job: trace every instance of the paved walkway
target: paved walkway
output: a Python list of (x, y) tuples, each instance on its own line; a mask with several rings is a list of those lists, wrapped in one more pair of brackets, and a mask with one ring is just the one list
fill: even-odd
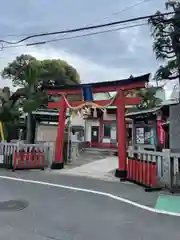
[(114, 172), (115, 170), (118, 166), (118, 161), (117, 157), (113, 156), (114, 157), (107, 157), (103, 159), (99, 160), (95, 160), (92, 162), (76, 167), (70, 169), (66, 168), (58, 171), (60, 174), (64, 174), (76, 176), (81, 176), (93, 178), (97, 178), (103, 180), (114, 181), (118, 181), (120, 180), (114, 177)]
[(76, 160), (77, 161), (72, 162), (69, 164), (65, 165), (65, 168), (68, 169), (78, 167), (83, 165), (86, 164), (99, 160), (103, 159), (107, 157), (107, 153), (106, 152), (90, 151), (84, 151), (80, 153)]

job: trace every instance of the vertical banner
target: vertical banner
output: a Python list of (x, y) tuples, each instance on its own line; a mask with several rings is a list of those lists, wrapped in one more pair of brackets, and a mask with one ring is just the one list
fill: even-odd
[(164, 144), (165, 140), (165, 134), (164, 130), (162, 126), (162, 120), (157, 120), (157, 124), (158, 136), (160, 144)]
[(155, 130), (151, 129), (150, 134), (150, 144), (153, 145), (154, 145), (154, 131)]

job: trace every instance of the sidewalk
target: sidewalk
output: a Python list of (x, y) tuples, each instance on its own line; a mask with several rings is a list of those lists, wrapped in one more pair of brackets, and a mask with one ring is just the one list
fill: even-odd
[(63, 174), (75, 176), (82, 176), (86, 177), (95, 178), (102, 180), (113, 181), (118, 181), (120, 180), (114, 177), (114, 172), (115, 170), (118, 166), (118, 161), (117, 157), (113, 156), (114, 157), (106, 157), (106, 158), (82, 165), (81, 166), (69, 169), (62, 169), (59, 171), (57, 171), (61, 174)]
[(160, 194), (157, 200), (155, 207), (155, 209), (159, 210), (172, 212), (175, 213), (180, 213), (180, 195), (178, 194), (173, 194), (173, 195), (169, 193), (165, 192), (167, 193), (163, 192), (165, 193), (160, 193)]

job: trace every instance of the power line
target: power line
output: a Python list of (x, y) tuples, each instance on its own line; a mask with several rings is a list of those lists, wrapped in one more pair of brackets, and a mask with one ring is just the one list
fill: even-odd
[[(49, 40), (43, 42), (42, 40), (42, 44), (44, 44), (58, 41), (67, 40), (79, 38), (90, 36), (97, 35), (101, 34), (108, 33), (120, 30), (131, 28), (137, 27), (145, 25), (147, 25), (147, 23), (143, 23), (141, 24), (137, 24), (129, 26), (116, 28), (114, 29), (112, 29), (101, 31), (90, 33), (79, 35), (68, 37), (61, 38)], [(37, 45), (41, 44), (41, 42), (38, 42), (34, 43), (26, 44), (26, 46), (30, 46)]]
[(71, 33), (83, 31), (95, 29), (111, 26), (117, 25), (125, 23), (136, 22), (134, 21), (144, 20), (160, 16), (164, 16), (173, 14), (176, 12), (170, 12), (168, 13), (156, 14), (152, 15), (148, 15), (140, 17), (133, 18), (119, 21), (111, 22), (104, 24), (93, 25), (86, 27), (72, 29), (59, 31), (46, 33), (37, 34), (31, 35), (20, 40), (15, 42), (9, 42), (4, 40), (0, 40), (1, 43), (14, 44), (18, 44), (32, 38), (46, 36), (62, 34), (67, 33)]
[(66, 37), (54, 39), (43, 41), (34, 42), (34, 43), (25, 44), (15, 45), (5, 46), (1, 49), (11, 48), (22, 47), (26, 47), (38, 45), (41, 45), (54, 42), (68, 40), (79, 38), (88, 37), (88, 36), (97, 35), (101, 34), (108, 33), (120, 30), (132, 28), (137, 27), (143, 26), (148, 24), (146, 23), (142, 23), (140, 24), (136, 24), (128, 26), (122, 27), (106, 30), (90, 33), (83, 34), (69, 37)]
[[(104, 20), (105, 20), (115, 15), (117, 15), (133, 8), (149, 1), (152, 1), (150, 0), (143, 0), (136, 2), (136, 3), (126, 7), (107, 16), (103, 18), (97, 20), (94, 22), (98, 22)], [(30, 36), (30, 34), (26, 33), (22, 34), (14, 34), (0, 35), (0, 38), (5, 37), (17, 37)], [(93, 23), (85, 25), (85, 27), (87, 27), (92, 25), (95, 23)], [(37, 35), (38, 33), (32, 33), (33, 35)], [(39, 34), (43, 34), (43, 32), (39, 33)]]
[[(131, 9), (142, 4), (146, 2), (150, 1), (152, 0), (141, 0), (143, 1), (139, 1), (134, 4), (131, 5), (126, 7), (125, 8), (120, 10), (113, 13), (112, 15), (117, 15)], [(104, 18), (101, 20), (105, 20), (109, 18), (110, 17), (112, 16), (108, 16)]]
[[(150, 1), (152, 0), (143, 0), (139, 1), (134, 4), (128, 6), (124, 8), (109, 15), (101, 19), (96, 20), (95, 22), (99, 22), (100, 21), (105, 20), (115, 15), (117, 15), (133, 8), (146, 2)], [(85, 25), (85, 27), (87, 27), (93, 25), (92, 22), (91, 24)]]

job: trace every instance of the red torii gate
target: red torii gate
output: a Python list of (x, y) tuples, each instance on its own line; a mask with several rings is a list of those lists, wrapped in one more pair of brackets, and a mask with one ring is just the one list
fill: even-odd
[[(129, 79), (113, 81), (105, 82), (101, 82), (89, 84), (68, 85), (52, 86), (43, 86), (43, 89), (48, 91), (48, 94), (58, 96), (60, 97), (58, 101), (48, 103), (48, 108), (54, 108), (59, 109), (59, 116), (56, 143), (55, 160), (52, 164), (51, 169), (60, 169), (64, 167), (63, 158), (63, 154), (64, 134), (66, 115), (66, 111), (69, 106), (76, 107), (80, 105), (90, 105), (95, 103), (96, 105), (105, 106), (109, 104), (113, 105), (117, 107), (117, 113), (118, 145), (118, 168), (116, 171), (116, 177), (126, 179), (127, 174), (126, 151), (126, 133), (125, 110), (125, 105), (136, 105), (140, 103), (140, 99), (138, 96), (132, 97), (127, 97), (128, 93), (134, 89), (144, 88), (149, 79), (150, 74), (146, 74), (138, 77), (130, 77)], [(92, 97), (87, 97), (79, 101), (74, 101), (67, 102), (66, 95), (77, 95), (81, 94), (83, 97), (83, 91), (87, 93), (87, 89), (89, 93), (91, 91), (90, 96), (94, 93), (107, 92), (111, 92), (116, 91), (117, 95), (112, 103), (112, 99), (108, 100), (103, 100), (93, 101)]]

